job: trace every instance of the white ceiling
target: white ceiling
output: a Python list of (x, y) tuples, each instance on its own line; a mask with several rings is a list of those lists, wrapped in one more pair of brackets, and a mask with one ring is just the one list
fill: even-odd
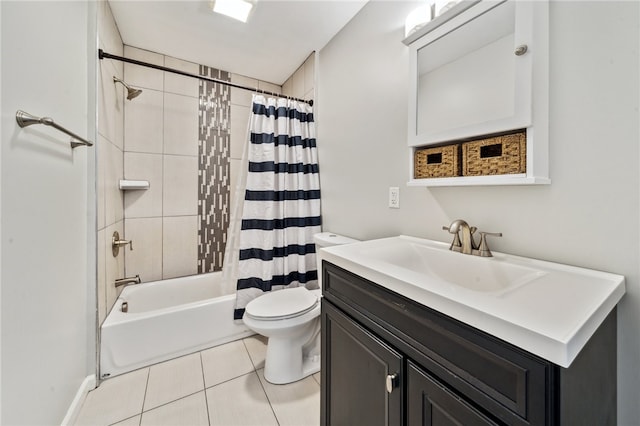
[(301, 65), (311, 52), (319, 50), (360, 10), (368, 0), (258, 0), (246, 24), (214, 13), (210, 9), (208, 0), (182, 0), (176, 1), (154, 0), (109, 0), (111, 8), (123, 40), (124, 44), (160, 53), (280, 85)]

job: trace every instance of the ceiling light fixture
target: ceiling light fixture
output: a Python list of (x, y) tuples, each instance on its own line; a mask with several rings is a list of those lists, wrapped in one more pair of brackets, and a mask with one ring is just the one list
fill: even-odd
[(213, 12), (225, 15), (245, 23), (254, 5), (253, 1), (243, 0), (213, 0), (211, 5)]

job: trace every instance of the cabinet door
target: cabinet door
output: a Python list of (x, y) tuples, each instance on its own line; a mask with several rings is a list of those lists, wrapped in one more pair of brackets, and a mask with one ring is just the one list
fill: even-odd
[[(359, 425), (374, 426), (402, 426), (402, 358), (399, 353), (349, 318), (323, 299), (322, 304), (322, 405), (321, 424), (337, 426), (355, 426)], [(386, 388), (390, 385), (390, 393)]]
[(412, 426), (474, 426), (499, 425), (488, 418), (421, 369), (409, 361), (407, 369), (407, 425)]
[(508, 1), (480, 1), (411, 44), (410, 106), (409, 123), (409, 144), (415, 146), (473, 137), (529, 127), (532, 123), (532, 81), (533, 58), (544, 47), (536, 45), (534, 38), (534, 9), (530, 2)]

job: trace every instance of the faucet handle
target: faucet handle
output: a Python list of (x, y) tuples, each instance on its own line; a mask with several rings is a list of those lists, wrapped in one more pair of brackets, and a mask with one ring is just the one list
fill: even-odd
[(486, 241), (486, 236), (491, 236), (502, 237), (502, 233), (498, 233), (480, 232), (481, 237), (480, 244), (478, 248), (478, 255), (482, 257), (491, 257), (493, 256), (490, 250)]
[(442, 229), (454, 235), (454, 238), (450, 246), (449, 250), (454, 250), (454, 246), (455, 248), (459, 248), (463, 245), (462, 244), (460, 240), (459, 235), (457, 231), (452, 232), (450, 227), (448, 226), (442, 226)]

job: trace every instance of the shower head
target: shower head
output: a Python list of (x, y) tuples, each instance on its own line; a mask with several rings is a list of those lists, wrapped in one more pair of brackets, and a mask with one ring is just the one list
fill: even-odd
[(120, 83), (127, 89), (127, 100), (130, 100), (136, 97), (142, 93), (142, 89), (136, 89), (130, 86), (122, 80), (114, 76), (113, 75), (113, 80), (114, 84), (119, 82)]

